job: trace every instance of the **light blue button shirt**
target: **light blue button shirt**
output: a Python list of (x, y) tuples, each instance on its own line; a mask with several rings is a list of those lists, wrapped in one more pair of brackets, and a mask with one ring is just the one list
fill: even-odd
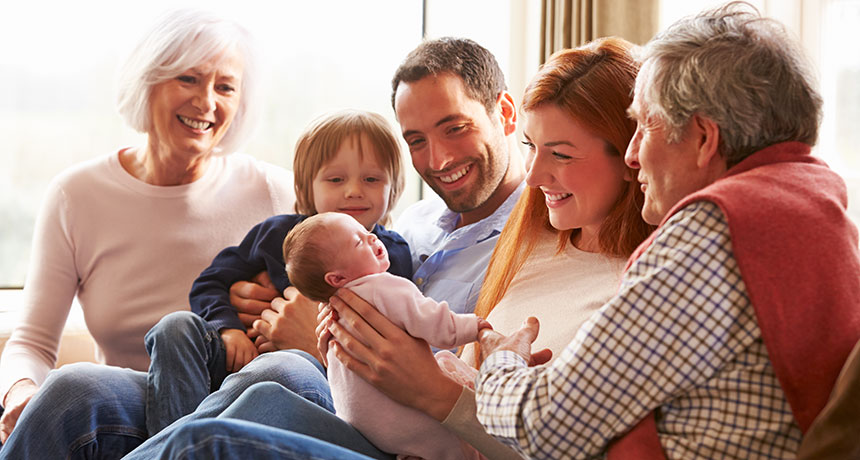
[(491, 255), (499, 235), (509, 215), (525, 186), (523, 181), (492, 215), (480, 221), (460, 228), (456, 228), (460, 215), (449, 210), (442, 199), (436, 196), (417, 202), (405, 210), (394, 225), (395, 230), (403, 236), (409, 244), (413, 260), (414, 273), (413, 280), (425, 296), (448, 303), (451, 310), (457, 313), (473, 313)]

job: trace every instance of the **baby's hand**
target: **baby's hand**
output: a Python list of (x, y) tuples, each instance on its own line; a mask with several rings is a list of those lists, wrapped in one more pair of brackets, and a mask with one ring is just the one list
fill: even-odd
[(483, 329), (493, 329), (492, 325), (485, 319), (483, 318), (478, 318), (478, 331), (482, 330)]
[(245, 332), (238, 329), (222, 329), (220, 334), (225, 346), (226, 354), (226, 367), (228, 372), (237, 372), (259, 354), (257, 348)]

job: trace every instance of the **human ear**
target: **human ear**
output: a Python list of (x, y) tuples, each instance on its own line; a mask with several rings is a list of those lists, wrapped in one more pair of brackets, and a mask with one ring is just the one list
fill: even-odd
[(339, 273), (340, 272), (328, 272), (324, 275), (324, 279), (326, 283), (333, 287), (339, 288), (344, 286), (347, 282), (346, 277)]
[(510, 93), (506, 91), (502, 91), (499, 95), (497, 102), (497, 106), (500, 112), (502, 125), (503, 125), (505, 136), (509, 135), (515, 132), (516, 128), (517, 118), (516, 106)]
[(712, 160), (716, 159), (721, 160), (719, 153), (719, 127), (713, 120), (695, 113), (692, 119), (693, 127), (695, 131), (696, 138), (697, 158), (697, 167), (703, 168), (710, 164)]

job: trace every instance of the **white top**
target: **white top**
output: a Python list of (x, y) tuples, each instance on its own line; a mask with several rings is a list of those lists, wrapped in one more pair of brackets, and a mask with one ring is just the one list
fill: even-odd
[(252, 226), (272, 215), (292, 212), (295, 200), (291, 172), (241, 154), (213, 157), (202, 178), (190, 184), (166, 187), (147, 184), (133, 177), (122, 168), (117, 152), (70, 168), (52, 181), (36, 222), (31, 259), (25, 288), (22, 320), (13, 331), (0, 359), (0, 398), (4, 398), (10, 386), (26, 377), (40, 385), (55, 365), (59, 341), (73, 298), (77, 294), (87, 326), (97, 345), (97, 360), (103, 363), (146, 371), (150, 362), (144, 346), (144, 335), (165, 314), (179, 310), (188, 310), (188, 293), (193, 281), (222, 248), (238, 244)]
[[(506, 293), (489, 315), (487, 319), (496, 331), (508, 335), (518, 330), (527, 316), (536, 316), (540, 322), (539, 334), (531, 349), (535, 351), (545, 348), (553, 350), (553, 358), (557, 357), (573, 338), (580, 327), (591, 315), (617, 293), (626, 259), (606, 256), (601, 254), (584, 252), (568, 243), (562, 253), (557, 254), (558, 234), (547, 230), (537, 242), (534, 249), (521, 268), (515, 275)], [(475, 364), (474, 346), (470, 344), (465, 347), (461, 356), (463, 360), (471, 365)]]
[[(568, 244), (562, 253), (558, 253), (558, 234), (548, 230), (544, 230), (531, 253), (519, 271), (515, 275), (506, 293), (487, 318), (495, 330), (507, 336), (519, 329), (527, 316), (536, 316), (540, 322), (540, 331), (532, 348), (533, 352), (547, 347), (553, 351), (553, 359), (559, 356), (586, 320), (617, 292), (626, 259), (584, 252)], [(443, 422), (444, 426), (478, 449), (490, 459), (520, 459), (520, 455), (490, 436), (476, 418), (475, 392), (465, 387), (455, 406)], [(475, 363), (474, 344), (465, 345), (462, 360), (471, 365)]]

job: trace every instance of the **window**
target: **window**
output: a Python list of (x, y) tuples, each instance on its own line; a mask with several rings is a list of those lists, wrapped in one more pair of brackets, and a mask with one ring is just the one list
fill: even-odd
[[(57, 2), (10, 2), (0, 17), (0, 40), (5, 45), (0, 67), (0, 80), (5, 96), (0, 102), (0, 137), (5, 141), (0, 158), (0, 287), (20, 287), (24, 283), (34, 222), (47, 184), (54, 176), (71, 165), (142, 142), (143, 136), (126, 127), (114, 109), (115, 75), (122, 58), (162, 11), (179, 6), (200, 6), (234, 18), (254, 32), (266, 62), (263, 91), (268, 95), (263, 117), (250, 144), (243, 150), (261, 159), (290, 168), (296, 138), (312, 118), (329, 111), (349, 107), (376, 111), (395, 123), (390, 104), (390, 79), (398, 64), (421, 41), (426, 3), (428, 36), (456, 35), (472, 38), (493, 51), (506, 71), (511, 78), (512, 94), (521, 94), (527, 74), (524, 69), (536, 69), (537, 63), (525, 65), (520, 55), (527, 45), (522, 39), (525, 4), (518, 1), (479, 0), (466, 3), (453, 0), (331, 0), (307, 2), (283, 2), (218, 0), (177, 3), (173, 1), (119, 2), (104, 0)], [(407, 191), (395, 213), (417, 199), (419, 179), (410, 171)]]
[(813, 46), (817, 45), (816, 53), (820, 74), (821, 89), (824, 100), (824, 118), (821, 130), (818, 150), (823, 158), (845, 178), (849, 189), (849, 208), (855, 223), (860, 223), (860, 130), (860, 54), (855, 49), (860, 40), (860, 0), (833, 0), (818, 2), (807, 1), (806, 9), (814, 9), (810, 14), (820, 17), (820, 28), (813, 30), (816, 35), (807, 40)]

